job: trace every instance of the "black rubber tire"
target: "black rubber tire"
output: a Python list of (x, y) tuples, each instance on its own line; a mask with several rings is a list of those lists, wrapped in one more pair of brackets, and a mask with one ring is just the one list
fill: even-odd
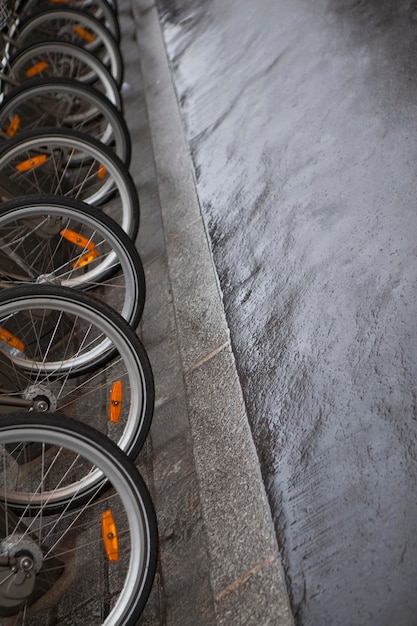
[[(16, 350), (4, 340), (0, 341), (0, 380), (8, 378), (11, 391), (4, 385), (0, 390), (0, 404), (1, 408), (25, 406), (28, 411), (38, 409), (38, 398), (45, 398), (43, 409), (63, 413), (69, 417), (80, 419), (101, 430), (115, 441), (129, 457), (135, 459), (144, 442), (152, 421), (155, 398), (152, 368), (144, 346), (132, 328), (112, 307), (83, 292), (68, 288), (43, 285), (25, 285), (0, 290), (0, 328), (23, 341), (23, 349)], [(123, 385), (120, 422), (110, 423), (111, 391), (119, 379)], [(13, 402), (13, 398), (21, 398), (22, 402)]]
[[(104, 24), (117, 43), (120, 43), (120, 29), (116, 13), (107, 0), (66, 0), (65, 4), (66, 8), (73, 8), (84, 12), (94, 17)], [(26, 18), (40, 10), (48, 10), (56, 7), (52, 0), (30, 0), (24, 4), (22, 12), (22, 17)]]
[[(77, 289), (91, 291), (92, 295), (111, 303), (113, 308), (119, 312), (133, 328), (137, 327), (143, 311), (146, 295), (145, 274), (139, 253), (131, 239), (112, 218), (101, 211), (74, 199), (42, 195), (21, 197), (0, 204), (0, 284), (2, 275), (8, 288), (24, 283), (31, 284), (41, 280), (45, 283), (56, 284)], [(87, 239), (99, 253), (98, 258), (77, 270), (72, 269), (74, 264), (87, 250), (70, 244), (60, 233), (63, 228), (79, 233)], [(25, 273), (26, 265), (30, 270)]]
[[(128, 168), (130, 162), (131, 152), (130, 135), (126, 124), (121, 114), (113, 104), (103, 95), (95, 89), (74, 79), (62, 78), (58, 77), (53, 79), (49, 78), (27, 80), (23, 84), (8, 91), (2, 102), (0, 110), (0, 128), (5, 134), (9, 138), (25, 130), (31, 130), (35, 128), (48, 127), (67, 128), (85, 133), (110, 146)], [(10, 125), (17, 119), (19, 126), (10, 130)]]
[(1, 80), (1, 91), (7, 93), (13, 86), (17, 86), (34, 77), (39, 78), (54, 78), (59, 77), (72, 78), (84, 84), (89, 84), (106, 96), (111, 103), (120, 111), (122, 110), (122, 101), (119, 89), (114, 79), (107, 68), (90, 52), (84, 48), (75, 44), (54, 40), (24, 46), (11, 55), (6, 66), (3, 70), (7, 79)]
[[(51, 194), (77, 198), (96, 206), (102, 206), (116, 190), (118, 194), (117, 207), (104, 206), (107, 211), (114, 210), (112, 215), (134, 241), (138, 230), (140, 213), (138, 196), (135, 185), (126, 166), (118, 158), (113, 151), (96, 140), (76, 131), (52, 128), (45, 128), (24, 132), (0, 145), (0, 196), (4, 200), (34, 193), (45, 195)], [(32, 167), (23, 171), (18, 169), (21, 164), (28, 164), (35, 156), (41, 154), (43, 160), (40, 166)], [(102, 166), (105, 172), (103, 180), (99, 175)], [(82, 163), (79, 155), (85, 157)], [(84, 169), (88, 174), (87, 178)]]
[[(55, 8), (44, 11), (38, 11), (20, 22), (12, 45), (18, 48), (32, 43), (54, 39), (58, 39), (75, 43), (89, 50), (103, 62), (109, 70), (117, 85), (121, 85), (123, 78), (123, 60), (117, 43), (101, 22), (95, 18), (77, 9), (70, 9)], [(54, 28), (54, 22), (61, 24)], [(91, 35), (91, 41), (84, 38)], [(87, 33), (82, 35), (78, 32)]]
[[(116, 593), (107, 609), (107, 615), (97, 618), (97, 614), (89, 615), (89, 603), (94, 608), (95, 604), (79, 601), (84, 589), (88, 598), (92, 572), (77, 561), (79, 575), (68, 578), (62, 593), (55, 594), (53, 586), (48, 602), (48, 590), (42, 599), (43, 607), (34, 607), (34, 621), (45, 624), (48, 606), (58, 607), (65, 596), (71, 592), (72, 583), (77, 587), (77, 578), (85, 576), (85, 582), (78, 586), (77, 598), (78, 612), (72, 616), (76, 623), (87, 623), (92, 626), (135, 626), (144, 608), (151, 589), (156, 569), (158, 553), (158, 532), (155, 511), (149, 492), (138, 470), (128, 458), (107, 438), (84, 424), (59, 416), (38, 413), (5, 415), (0, 422), (0, 454), (5, 463), (15, 463), (11, 449), (22, 441), (29, 442), (53, 453), (61, 445), (70, 457), (78, 455), (80, 464), (83, 458), (92, 462), (111, 483), (113, 487), (110, 493), (106, 492), (102, 507), (97, 499), (99, 489), (94, 488), (89, 503), (71, 513), (72, 508), (86, 502), (87, 494), (76, 496), (71, 502), (67, 497), (67, 507), (61, 520), (59, 514), (54, 518), (52, 513), (54, 509), (61, 510), (66, 504), (65, 500), (47, 503), (43, 495), (42, 514), (37, 517), (44, 519), (43, 523), (28, 520), (17, 517), (13, 499), (16, 487), (3, 489), (0, 506), (2, 531), (10, 539), (8, 550), (13, 550), (13, 534), (18, 532), (20, 537), (14, 544), (19, 549), (19, 542), (27, 537), (27, 554), (32, 543), (42, 546), (41, 558), (46, 566), (48, 559), (62, 560), (65, 569), (65, 554), (68, 549), (66, 538), (69, 529), (81, 539), (73, 545), (81, 561), (84, 555), (89, 559), (97, 559), (96, 569), (100, 569), (101, 553), (93, 546), (102, 544), (101, 533), (101, 509), (110, 507), (117, 519), (124, 523), (115, 529), (121, 541), (126, 534), (123, 557), (112, 566), (116, 569), (112, 575), (111, 562), (107, 562), (108, 575), (114, 577), (113, 586)], [(90, 542), (82, 541), (91, 519)], [(48, 540), (48, 529), (56, 523), (53, 538)], [(30, 602), (26, 608), (28, 620), (32, 614)], [(55, 584), (60, 585), (59, 577)], [(42, 608), (47, 610), (42, 614)]]

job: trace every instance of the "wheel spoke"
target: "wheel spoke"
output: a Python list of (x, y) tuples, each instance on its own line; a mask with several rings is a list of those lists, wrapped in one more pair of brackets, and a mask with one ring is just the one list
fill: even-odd
[[(12, 561), (10, 566), (0, 565), (3, 582), (6, 576), (12, 591), (20, 553), (32, 564), (31, 585), (23, 589), (27, 595), (7, 605), (15, 611), (6, 621), (21, 626), (49, 623), (48, 612), (50, 607), (54, 607), (75, 623), (85, 622), (93, 626), (111, 626), (138, 620), (148, 597), (156, 567), (157, 533), (155, 515), (148, 491), (137, 469), (112, 442), (92, 429), (59, 416), (32, 413), (28, 416), (17, 414), (6, 416), (0, 423), (0, 452), (4, 471), (0, 481), (0, 552)], [(105, 575), (112, 589), (112, 603), (107, 602), (105, 595), (99, 616), (94, 612), (98, 597), (91, 604), (91, 588)], [(79, 472), (101, 475), (101, 481), (85, 491), (78, 481)], [(117, 548), (106, 546), (107, 536), (103, 534), (103, 529), (117, 539)], [(0, 612), (4, 590), (0, 584)], [(76, 603), (68, 602), (70, 597), (78, 599)], [(102, 525), (109, 518), (109, 525)]]

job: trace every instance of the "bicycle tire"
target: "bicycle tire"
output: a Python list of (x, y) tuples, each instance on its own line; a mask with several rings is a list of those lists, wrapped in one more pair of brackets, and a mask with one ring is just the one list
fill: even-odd
[(63, 78), (27, 80), (19, 86), (10, 90), (3, 99), (0, 109), (0, 128), (3, 132), (6, 140), (25, 130), (31, 130), (35, 128), (48, 127), (67, 128), (85, 133), (111, 147), (128, 168), (131, 152), (130, 135), (126, 124), (121, 114), (106, 97), (90, 86), (82, 84), (73, 79)]
[(117, 0), (108, 0), (108, 2), (111, 8), (116, 15), (118, 15), (118, 7)]
[[(14, 602), (14, 624), (29, 626), (50, 622), (49, 616), (58, 610), (74, 623), (86, 623), (90, 626), (135, 626), (146, 604), (155, 575), (158, 552), (158, 532), (155, 512), (149, 492), (138, 469), (111, 441), (85, 425), (59, 416), (35, 413), (4, 416), (0, 423), (0, 454), (4, 470), (1, 487), (1, 544), (3, 555), (16, 560), (23, 554), (32, 563), (34, 591), (28, 590), (23, 602)], [(100, 498), (100, 485), (95, 487), (87, 500), (78, 493), (72, 499), (58, 481), (64, 477), (65, 469), (73, 471), (71, 460), (76, 469), (83, 464), (95, 467), (112, 487)], [(42, 467), (42, 461), (50, 471), (47, 479), (50, 484), (42, 495), (33, 490), (31, 478), (46, 482), (46, 469)], [(23, 466), (30, 455), (30, 470), (24, 478), (21, 465), (17, 468), (19, 479), (12, 482), (9, 476), (21, 460)], [(112, 603), (100, 587), (104, 575), (112, 591)], [(109, 515), (115, 526), (109, 526), (111, 534), (109, 542), (103, 524)], [(48, 586), (54, 569), (61, 569)], [(10, 564), (8, 577), (17, 573)], [(6, 603), (3, 586), (1, 598), (3, 607)], [(22, 450), (28, 456), (19, 460)], [(52, 459), (56, 463), (51, 471)], [(35, 446), (39, 449), (37, 460)]]
[[(52, 128), (46, 128), (23, 132), (0, 145), (0, 197), (5, 200), (30, 194), (52, 194), (75, 198), (99, 207), (114, 218), (131, 238), (135, 238), (138, 230), (140, 212), (138, 195), (133, 181), (127, 168), (111, 150), (96, 140), (77, 131)], [(113, 200), (102, 206), (112, 194)]]
[[(104, 24), (118, 44), (120, 41), (120, 29), (116, 13), (107, 0), (64, 0), (65, 7), (72, 8), (82, 11), (94, 17)], [(47, 10), (55, 7), (53, 0), (30, 0), (25, 3), (20, 12), (21, 16), (25, 18), (40, 10)]]
[[(91, 52), (78, 45), (59, 41), (46, 41), (22, 47), (11, 55), (6, 66), (3, 68), (3, 72), (18, 85), (31, 78), (53, 78), (57, 77), (72, 78), (84, 84), (88, 84), (105, 95), (114, 106), (120, 111), (122, 110), (122, 102), (119, 89), (109, 71)], [(13, 87), (5, 80), (1, 82), (1, 90), (6, 93)]]
[(10, 411), (10, 407), (51, 412), (59, 411), (68, 417), (84, 421), (114, 440), (129, 457), (135, 458), (144, 442), (152, 420), (155, 396), (152, 370), (145, 348), (132, 328), (113, 308), (84, 292), (68, 288), (45, 285), (23, 285), (0, 290), (0, 406), (3, 413)]
[(76, 9), (66, 8), (67, 9), (55, 8), (37, 12), (19, 23), (16, 36), (13, 42), (13, 47), (18, 47), (32, 43), (54, 39), (75, 43), (91, 51), (110, 71), (118, 86), (122, 84), (123, 74), (123, 60), (119, 49), (115, 40), (99, 20)]
[(133, 242), (117, 223), (104, 213), (76, 200), (54, 196), (27, 196), (0, 204), (0, 288), (22, 284), (43, 283), (91, 291), (94, 296), (111, 303), (113, 308), (135, 329), (141, 318), (145, 302), (146, 290), (145, 276), (140, 256)]

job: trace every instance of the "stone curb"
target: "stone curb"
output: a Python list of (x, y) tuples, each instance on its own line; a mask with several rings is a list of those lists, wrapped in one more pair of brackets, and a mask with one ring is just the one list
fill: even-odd
[[(147, 277), (148, 294), (141, 334), (154, 368), (156, 387), (156, 411), (149, 444), (142, 460), (156, 506), (161, 538), (161, 564), (150, 606), (141, 623), (201, 626), (205, 624), (270, 624), (286, 626), (293, 623), (281, 570), (279, 553), (234, 361), (221, 296), (197, 196), (192, 164), (184, 134), (163, 41), (156, 6), (149, 0), (134, 0), (131, 8), (140, 66), (136, 79), (143, 91), (145, 101), (127, 104), (126, 111), (127, 125), (135, 127), (131, 142), (141, 147), (141, 152), (134, 152), (131, 171), (139, 190), (142, 212), (139, 245)], [(129, 40), (123, 44), (131, 67), (136, 65)]]

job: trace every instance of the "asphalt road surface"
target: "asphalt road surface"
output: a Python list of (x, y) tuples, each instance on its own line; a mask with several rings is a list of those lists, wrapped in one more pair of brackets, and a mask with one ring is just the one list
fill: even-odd
[(195, 165), (198, 194), (211, 241), (239, 371), (273, 515), (294, 615), (301, 625), (410, 626), (417, 624), (417, 439), (416, 402), (417, 346), (416, 342), (417, 232), (417, 7), (409, 2), (388, 0), (160, 0), (159, 8), (181, 110)]

